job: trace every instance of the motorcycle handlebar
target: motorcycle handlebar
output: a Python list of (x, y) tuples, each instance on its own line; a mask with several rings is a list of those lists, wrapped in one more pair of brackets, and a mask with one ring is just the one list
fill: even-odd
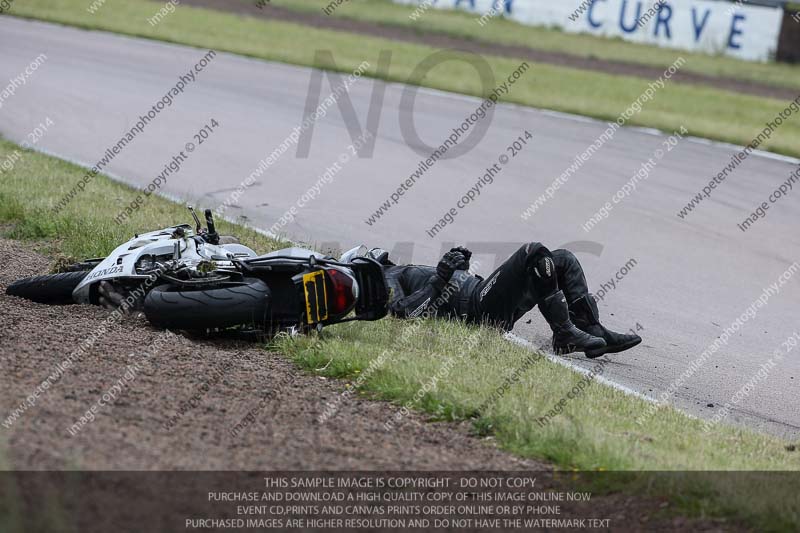
[(215, 228), (213, 219), (213, 215), (211, 209), (206, 209), (205, 212), (205, 217), (208, 230), (209, 233), (215, 233)]
[(208, 231), (206, 237), (207, 241), (212, 244), (219, 244), (219, 237), (215, 229), (213, 218), (212, 210), (207, 208), (204, 212)]

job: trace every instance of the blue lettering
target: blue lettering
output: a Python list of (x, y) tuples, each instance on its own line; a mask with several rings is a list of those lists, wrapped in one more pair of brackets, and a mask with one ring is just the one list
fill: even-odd
[(697, 19), (697, 12), (695, 6), (692, 9), (692, 17), (695, 34), (695, 40), (697, 43), (700, 39), (700, 36), (709, 18), (710, 14), (710, 9), (707, 9), (702, 20), (698, 26)]
[(742, 14), (735, 14), (732, 19), (731, 28), (729, 36), (728, 47), (732, 49), (741, 49), (741, 42), (734, 42), (734, 37), (738, 35), (742, 35), (743, 31), (741, 27), (737, 27), (737, 22), (746, 20), (746, 16)]
[(587, 19), (590, 26), (594, 28), (599, 28), (604, 24), (601, 22), (596, 22), (593, 18), (593, 10), (596, 4), (601, 1), (605, 2), (606, 0), (592, 0), (587, 15)]
[[(474, 10), (475, 8), (475, 0), (467, 0), (469, 3), (470, 9)], [(456, 0), (455, 7), (460, 7), (462, 0)]]
[[(671, 7), (667, 4), (660, 4), (657, 14), (657, 18), (654, 30), (654, 36), (658, 37), (660, 33), (660, 27), (663, 25), (665, 28), (667, 39), (671, 39), (671, 31), (669, 26), (669, 22), (672, 16), (673, 11)], [(666, 16), (663, 14), (666, 13)]]
[(624, 20), (628, 1), (629, 0), (623, 0), (621, 7), (620, 18), (620, 27), (623, 32), (628, 33), (633, 33), (638, 27), (639, 20), (641, 19), (642, 4), (641, 0), (637, 2), (637, 11), (632, 25), (626, 28)]

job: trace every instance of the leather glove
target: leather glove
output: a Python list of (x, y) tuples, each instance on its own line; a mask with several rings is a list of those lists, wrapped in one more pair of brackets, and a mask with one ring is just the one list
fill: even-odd
[(449, 250), (452, 252), (459, 252), (465, 257), (465, 262), (462, 268), (458, 268), (457, 270), (469, 270), (470, 266), (470, 261), (472, 256), (472, 252), (466, 248), (460, 246)]
[(438, 264), (436, 270), (436, 274), (441, 282), (441, 286), (443, 286), (449, 282), (453, 274), (457, 270), (462, 270), (467, 261), (462, 253), (458, 251), (450, 251), (445, 254)]

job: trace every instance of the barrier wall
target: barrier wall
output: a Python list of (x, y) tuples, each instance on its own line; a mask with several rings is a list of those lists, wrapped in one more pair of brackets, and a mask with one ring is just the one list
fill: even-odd
[(783, 25), (779, 40), (778, 49), (777, 60), (784, 62), (795, 63), (800, 63), (800, 11), (794, 7), (786, 10), (784, 18)]
[(393, 0), (399, 3), (442, 9), (464, 9), (475, 13), (476, 36), (485, 24), (490, 24), (493, 16), (503, 16), (524, 24), (560, 28), (565, 31), (578, 33), (582, 32), (607, 37), (618, 37), (630, 41), (712, 54), (723, 54), (751, 61), (767, 61), (775, 58), (784, 14), (780, 6), (762, 6), (710, 0)]

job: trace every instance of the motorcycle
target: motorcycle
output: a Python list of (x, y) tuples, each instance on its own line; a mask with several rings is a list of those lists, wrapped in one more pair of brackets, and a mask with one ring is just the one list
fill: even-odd
[(60, 304), (99, 304), (112, 293), (126, 306), (142, 308), (147, 319), (154, 327), (188, 331), (237, 329), (265, 332), (270, 335), (283, 331), (304, 332), (333, 324), (356, 320), (377, 320), (387, 315), (389, 293), (381, 265), (371, 257), (350, 253), (343, 262), (311, 250), (293, 247), (258, 256), (251, 248), (221, 237), (216, 231), (211, 210), (204, 211), (207, 228), (203, 228), (193, 208), (188, 206), (197, 228), (184, 224), (138, 235), (115, 249), (108, 257), (91, 259), (70, 266), (59, 273), (18, 280), (7, 287), (6, 293), (41, 303)]

